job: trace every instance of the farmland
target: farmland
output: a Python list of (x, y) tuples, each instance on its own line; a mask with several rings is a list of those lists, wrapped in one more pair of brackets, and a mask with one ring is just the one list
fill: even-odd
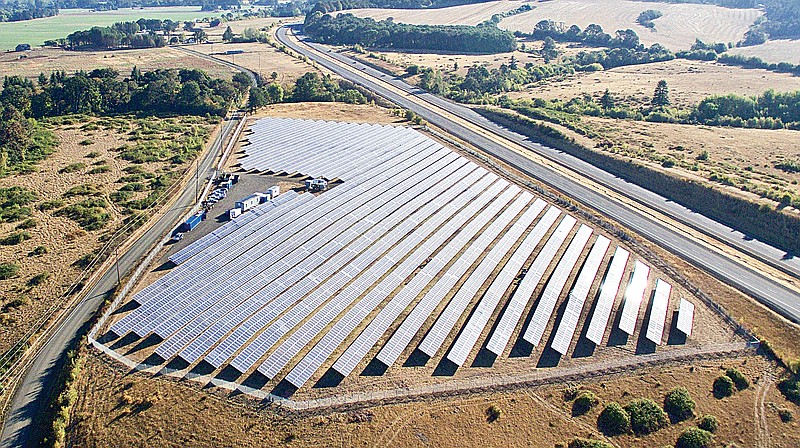
[(181, 20), (196, 20), (213, 16), (213, 13), (203, 12), (197, 7), (159, 7), (155, 8), (123, 8), (112, 11), (94, 11), (82, 9), (69, 9), (61, 10), (59, 15), (47, 18), (16, 22), (0, 23), (0, 50), (13, 49), (18, 43), (28, 43), (32, 46), (37, 46), (48, 40), (64, 38), (72, 32), (89, 28), (93, 26), (109, 26), (117, 22), (135, 21), (140, 18)]
[(757, 57), (770, 63), (788, 62), (794, 64), (800, 64), (800, 51), (797, 50), (800, 46), (800, 41), (783, 39), (779, 40), (771, 40), (763, 44), (747, 47), (734, 48), (729, 51), (732, 54), (741, 55), (749, 57)]

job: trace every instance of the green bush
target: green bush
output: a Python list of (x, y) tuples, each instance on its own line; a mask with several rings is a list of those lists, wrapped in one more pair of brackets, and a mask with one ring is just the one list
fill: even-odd
[(708, 414), (706, 414), (699, 419), (698, 424), (698, 428), (702, 429), (711, 433), (715, 433), (718, 428), (718, 422), (715, 416)]
[(35, 286), (39, 285), (43, 283), (49, 279), (50, 275), (48, 272), (43, 272), (29, 279), (28, 284), (30, 286)]
[(677, 448), (706, 448), (710, 447), (713, 440), (713, 434), (700, 428), (691, 427), (685, 430), (679, 437), (675, 446)]
[(67, 165), (58, 172), (61, 173), (71, 173), (79, 171), (85, 168), (86, 168), (86, 164), (81, 162), (78, 162)]
[(630, 416), (631, 423), (631, 427), (634, 433), (638, 435), (644, 435), (652, 433), (664, 427), (668, 424), (668, 419), (666, 414), (652, 399), (638, 399), (628, 404), (624, 408)]
[(88, 171), (87, 172), (88, 175), (96, 174), (100, 174), (112, 171), (110, 167), (106, 165), (100, 165)]
[(575, 400), (572, 407), (572, 416), (578, 416), (586, 414), (592, 407), (596, 405), (599, 401), (593, 392), (588, 390), (580, 393)]
[(0, 222), (13, 222), (18, 221), (30, 215), (31, 211), (27, 206), (32, 202), (37, 199), (37, 194), (33, 191), (20, 187), (10, 187), (8, 188), (0, 188)]
[(39, 256), (48, 253), (48, 251), (46, 247), (41, 245), (34, 248), (30, 253), (29, 251), (28, 256)]
[(612, 445), (602, 441), (592, 439), (576, 438), (569, 443), (568, 448), (612, 448)]
[(73, 187), (66, 191), (63, 196), (65, 197), (84, 196), (98, 196), (102, 195), (102, 191), (99, 186), (92, 184), (82, 184)]
[(21, 243), (31, 238), (31, 236), (28, 232), (20, 231), (11, 234), (1, 239), (0, 240), (0, 245), (7, 246), (16, 245)]
[(38, 225), (38, 221), (36, 219), (30, 218), (31, 219), (27, 219), (21, 223), (16, 226), (16, 229), (23, 230), (24, 230), (36, 227)]
[(492, 405), (487, 409), (486, 413), (487, 417), (487, 421), (492, 422), (496, 420), (501, 416), (502, 412), (499, 407), (495, 405)]
[(100, 153), (96, 151), (92, 151), (85, 155), (86, 158), (96, 158), (100, 156)]
[(67, 217), (78, 223), (84, 230), (97, 230), (106, 226), (111, 219), (111, 215), (106, 210), (107, 203), (102, 199), (87, 199), (78, 203), (64, 207), (56, 212), (55, 215)]
[(4, 263), (0, 265), (0, 280), (4, 280), (9, 279), (13, 277), (18, 273), (19, 267), (12, 263)]
[(793, 421), (794, 417), (792, 413), (789, 409), (778, 409), (778, 414), (780, 418), (783, 423), (788, 423)]
[(51, 200), (44, 201), (38, 205), (40, 211), (45, 211), (59, 208), (64, 206), (65, 202), (61, 199), (53, 199)]
[(79, 145), (84, 146), (88, 146), (94, 144), (94, 141), (90, 139), (86, 139), (79, 142)]
[(721, 376), (716, 378), (713, 384), (713, 393), (715, 397), (719, 399), (731, 396), (734, 391), (734, 384), (732, 380), (727, 376)]
[(794, 376), (783, 380), (778, 383), (778, 388), (785, 397), (790, 401), (800, 406), (800, 377)]
[(664, 402), (664, 409), (673, 421), (674, 422), (682, 421), (693, 416), (695, 404), (688, 391), (685, 387), (679, 387), (673, 389), (667, 393)]
[(741, 372), (735, 368), (731, 367), (726, 370), (726, 376), (731, 379), (738, 390), (743, 390), (749, 388), (749, 382), (745, 376)]
[(631, 428), (631, 424), (630, 417), (623, 407), (619, 404), (615, 402), (610, 402), (600, 414), (598, 418), (598, 427), (605, 435), (618, 435), (630, 432)]

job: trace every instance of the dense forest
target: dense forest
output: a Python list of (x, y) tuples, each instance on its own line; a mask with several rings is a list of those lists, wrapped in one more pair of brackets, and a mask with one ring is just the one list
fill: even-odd
[(319, 42), (337, 45), (359, 45), (372, 47), (480, 53), (495, 53), (512, 51), (517, 47), (513, 35), (494, 26), (477, 26), (411, 25), (395, 23), (391, 20), (376, 21), (370, 18), (358, 18), (350, 14), (340, 14), (336, 17), (318, 12), (306, 16), (304, 30), (307, 35)]
[(34, 4), (0, 3), (0, 22), (8, 22), (21, 21), (54, 16), (58, 14), (59, 10), (57, 4), (51, 4), (45, 5), (39, 1)]
[[(124, 48), (142, 48), (163, 47), (167, 43), (165, 37), (178, 29), (180, 23), (169, 20), (163, 21), (156, 19), (141, 19), (136, 22), (120, 22), (108, 27), (93, 27), (88, 30), (77, 31), (68, 35), (66, 41), (69, 48), (74, 50), (89, 49), (102, 49), (106, 50)], [(155, 34), (162, 31), (164, 34)]]

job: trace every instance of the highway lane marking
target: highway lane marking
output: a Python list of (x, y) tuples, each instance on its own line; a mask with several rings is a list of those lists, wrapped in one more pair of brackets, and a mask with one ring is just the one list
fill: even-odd
[(413, 93), (400, 88), (383, 79), (369, 75), (353, 68), (335, 58), (292, 36), (296, 43), (301, 43), (329, 62), (344, 70), (369, 80), (419, 106), (485, 138), (531, 161), (578, 182), (584, 186), (617, 202), (627, 205), (629, 209), (649, 219), (666, 224), (677, 232), (685, 235), (698, 244), (735, 262), (751, 270), (755, 270), (787, 288), (800, 293), (800, 286), (795, 278), (733, 247), (719, 239), (674, 219), (591, 179), (550, 159), (535, 153), (514, 141), (496, 134), (490, 130), (477, 125), (433, 103), (422, 100)]

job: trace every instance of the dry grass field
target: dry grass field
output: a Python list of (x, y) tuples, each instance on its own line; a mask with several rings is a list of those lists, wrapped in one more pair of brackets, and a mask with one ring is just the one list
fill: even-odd
[(732, 54), (738, 54), (749, 57), (757, 57), (767, 62), (772, 63), (788, 62), (794, 64), (800, 64), (800, 40), (772, 40), (763, 44), (755, 46), (734, 48), (728, 51)]
[(363, 61), (380, 66), (399, 75), (405, 73), (405, 68), (411, 65), (417, 65), (421, 67), (428, 67), (448, 72), (455, 72), (462, 76), (466, 74), (470, 66), (477, 65), (485, 65), (490, 68), (497, 68), (503, 64), (510, 64), (512, 56), (522, 67), (527, 63), (542, 64), (543, 60), (539, 57), (530, 53), (518, 51), (488, 55), (452, 54), (381, 51), (369, 52), (377, 56), (376, 58), (346, 50), (341, 52), (349, 57), (357, 58)]
[(343, 10), (337, 13), (351, 13), (359, 17), (370, 17), (376, 20), (382, 20), (391, 17), (398, 23), (421, 24), (472, 25), (476, 25), (488, 19), (493, 15), (515, 9), (528, 2), (515, 0), (513, 1), (494, 1), (435, 9), (373, 9), (375, 8)]
[[(16, 263), (20, 269), (14, 278), (0, 281), (0, 302), (3, 306), (0, 312), (0, 353), (20, 338), (47, 309), (62, 300), (62, 295), (79, 276), (82, 268), (74, 264), (77, 260), (102, 246), (101, 239), (121, 226), (124, 216), (110, 195), (127, 183), (120, 179), (131, 174), (125, 170), (134, 164), (121, 158), (118, 148), (126, 144), (131, 145), (129, 138), (142, 124), (154, 119), (117, 118), (102, 121), (95, 118), (78, 117), (65, 119), (53, 129), (60, 142), (55, 152), (39, 163), (37, 172), (18, 174), (0, 179), (0, 187), (20, 186), (37, 193), (38, 200), (29, 205), (37, 225), (25, 230), (31, 237), (17, 245), (0, 245), (0, 263)], [(58, 209), (87, 200), (101, 200), (106, 202), (105, 212), (110, 215), (109, 223), (97, 230), (85, 230), (76, 221), (64, 216), (58, 216)], [(160, 174), (171, 171), (180, 172), (186, 167), (159, 161), (137, 165), (142, 172)], [(189, 118), (185, 119), (170, 119), (184, 131), (190, 124), (210, 131), (213, 126), (201, 119)], [(15, 232), (20, 222), (0, 223), (0, 236), (5, 237)], [(88, 184), (90, 191), (86, 193), (70, 192), (71, 188)], [(128, 199), (138, 199), (147, 195), (147, 188), (132, 194)], [(159, 134), (165, 139), (177, 139), (181, 136), (174, 133)], [(34, 277), (41, 274), (47, 276), (38, 284)], [(46, 253), (36, 254), (35, 249), (41, 245)]]
[(669, 94), (672, 104), (681, 107), (692, 107), (708, 96), (734, 93), (742, 95), (755, 96), (769, 89), (784, 92), (800, 90), (800, 77), (761, 70), (746, 69), (709, 62), (676, 59), (671, 61), (619, 67), (604, 71), (591, 73), (578, 73), (562, 78), (554, 78), (543, 81), (520, 92), (511, 92), (507, 95), (513, 98), (536, 98), (568, 100), (586, 94), (598, 97), (607, 89), (617, 98), (629, 100), (646, 106), (650, 103), (657, 83), (661, 80), (666, 80), (669, 87)]
[[(269, 79), (272, 72), (278, 73), (277, 83), (283, 84), (292, 82), (307, 72), (316, 71), (313, 67), (276, 49), (268, 44), (259, 43), (226, 44), (218, 43), (213, 44), (195, 45), (188, 48), (207, 54), (212, 54), (217, 58), (236, 63), (262, 75), (265, 79)], [(245, 52), (241, 54), (225, 55), (224, 51), (233, 49), (240, 49)]]
[[(515, 31), (531, 32), (536, 23), (546, 19), (562, 22), (567, 26), (575, 24), (583, 28), (592, 23), (600, 25), (605, 31), (613, 36), (615, 31), (621, 29), (633, 29), (639, 35), (641, 42), (648, 46), (657, 42), (674, 51), (688, 49), (698, 38), (706, 42), (736, 42), (740, 40), (749, 27), (763, 12), (753, 9), (732, 9), (708, 5), (626, 1), (609, 2), (605, 0), (553, 0), (535, 3), (536, 8), (531, 11), (504, 19), (499, 26), (504, 29)], [(655, 20), (655, 32), (635, 23), (639, 13), (649, 9), (660, 10), (664, 16)]]
[(80, 70), (89, 70), (97, 68), (113, 68), (119, 71), (121, 76), (129, 76), (134, 65), (143, 71), (172, 68), (196, 68), (204, 70), (214, 77), (230, 78), (236, 72), (228, 67), (169, 47), (161, 48), (108, 51), (68, 51), (56, 48), (37, 48), (27, 53), (28, 58), (18, 59), (18, 53), (0, 53), (0, 72), (9, 76), (18, 75), (34, 79), (41, 73), (49, 74), (54, 71), (63, 70), (70, 74)]
[[(315, 415), (296, 415), (277, 412), (271, 407), (262, 408), (218, 391), (200, 390), (196, 385), (130, 373), (120, 368), (103, 356), (91, 353), (77, 384), (78, 400), (72, 411), (68, 445), (87, 447), (174, 446), (210, 447), (214, 446), (377, 447), (470, 446), (515, 447), (529, 446), (550, 447), (568, 443), (575, 436), (607, 440), (620, 447), (672, 446), (682, 430), (695, 424), (691, 418), (644, 437), (624, 436), (605, 438), (596, 428), (597, 417), (605, 404), (615, 400), (624, 405), (639, 397), (648, 397), (661, 404), (667, 391), (677, 386), (685, 386), (697, 403), (695, 415), (713, 414), (717, 417), (720, 427), (714, 440), (721, 446), (756, 446), (762, 440), (777, 448), (797, 447), (800, 440), (797, 419), (800, 408), (786, 401), (764, 375), (774, 368), (760, 357), (694, 362), (689, 365), (641, 370), (633, 375), (594, 378), (579, 385), (564, 384), (444, 398), (431, 397), (421, 402), (371, 407), (363, 410)], [(728, 367), (737, 367), (751, 381), (750, 388), (721, 400), (712, 397), (711, 382)], [(572, 417), (572, 402), (564, 399), (564, 390), (574, 386), (594, 392), (601, 402), (583, 416)], [(795, 422), (783, 423), (777, 414), (781, 408), (794, 413)], [(486, 414), (490, 406), (496, 406), (502, 414), (491, 423)], [(761, 416), (766, 424), (760, 429)]]

